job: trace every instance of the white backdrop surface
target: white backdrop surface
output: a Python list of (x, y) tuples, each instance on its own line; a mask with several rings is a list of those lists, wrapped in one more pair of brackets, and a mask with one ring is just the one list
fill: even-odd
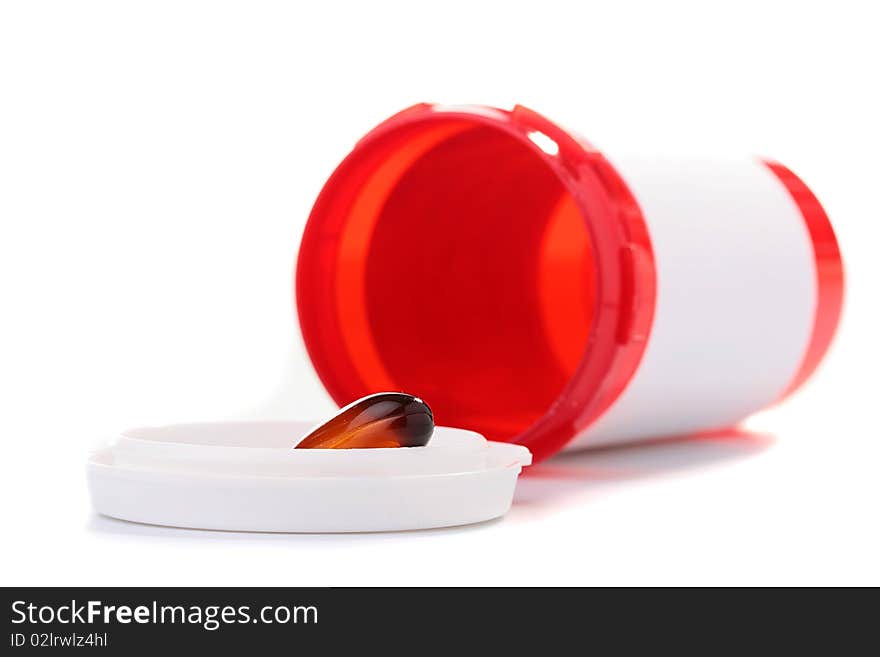
[[(880, 432), (877, 428), (878, 296), (880, 101), (876, 80), (880, 49), (870, 3), (743, 2), (725, 6), (697, 2), (353, 3), (183, 2), (5, 2), (0, 7), (0, 461), (3, 508), (2, 584), (186, 585), (525, 584), (879, 584)], [(83, 473), (86, 455), (103, 437), (131, 425), (241, 417), (318, 419), (334, 409), (309, 366), (295, 324), (290, 283), (299, 237), (312, 202), (326, 177), (359, 136), (389, 114), (420, 100), (499, 105), (525, 104), (617, 151), (770, 155), (794, 169), (821, 198), (837, 229), (850, 280), (844, 322), (833, 350), (816, 377), (796, 397), (751, 419), (741, 433), (560, 457), (535, 468), (521, 483), (513, 511), (503, 520), (461, 529), (349, 536), (212, 533), (140, 526), (97, 517), (90, 510)]]

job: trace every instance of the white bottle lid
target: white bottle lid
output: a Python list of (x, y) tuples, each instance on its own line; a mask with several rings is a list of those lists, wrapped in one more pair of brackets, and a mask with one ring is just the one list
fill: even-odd
[(502, 516), (509, 510), (518, 474), (531, 462), (531, 453), (523, 446), (488, 441), (476, 432), (438, 426), (429, 444), (423, 447), (362, 449), (291, 449), (313, 425), (293, 422), (220, 422), (161, 426), (128, 430), (90, 457), (86, 470), (94, 508), (101, 514), (128, 521), (198, 529), (277, 532), (353, 532), (410, 530), (469, 524)]

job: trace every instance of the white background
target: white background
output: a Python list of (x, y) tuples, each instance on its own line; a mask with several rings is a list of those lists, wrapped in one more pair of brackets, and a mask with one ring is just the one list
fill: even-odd
[[(535, 2), (458, 3), (4, 2), (0, 7), (0, 416), (3, 548), (1, 584), (261, 584), (880, 584), (880, 432), (877, 427), (879, 237), (878, 18), (869, 14), (871, 3)], [(350, 536), (253, 535), (150, 528), (92, 515), (83, 476), (86, 455), (102, 438), (130, 425), (249, 416), (318, 419), (335, 408), (316, 380), (302, 348), (293, 313), (291, 279), (301, 229), (322, 182), (359, 136), (387, 115), (420, 100), (455, 103), (526, 104), (605, 146), (628, 150), (772, 155), (796, 170), (822, 199), (838, 230), (849, 281), (846, 315), (837, 343), (818, 375), (797, 397), (748, 421), (751, 434), (557, 457), (521, 481), (514, 510), (502, 520), (468, 528)]]

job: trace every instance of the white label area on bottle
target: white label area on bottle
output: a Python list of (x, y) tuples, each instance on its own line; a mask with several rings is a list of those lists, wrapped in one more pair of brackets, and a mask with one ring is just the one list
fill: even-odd
[(778, 399), (797, 371), (807, 349), (817, 301), (816, 265), (812, 246), (802, 214), (784, 186), (767, 167), (755, 159), (736, 161), (610, 158), (641, 206), (651, 238), (657, 269), (657, 296), (655, 314), (645, 354), (630, 384), (608, 411), (574, 440), (570, 446), (604, 445), (639, 438), (677, 435), (730, 426)]

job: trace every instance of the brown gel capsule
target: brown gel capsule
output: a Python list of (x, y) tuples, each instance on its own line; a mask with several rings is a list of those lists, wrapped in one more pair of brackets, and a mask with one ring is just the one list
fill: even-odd
[(346, 407), (336, 416), (307, 435), (295, 448), (347, 449), (354, 448), (389, 448), (425, 446), (435, 429), (432, 411), (424, 401), (411, 395), (402, 393), (379, 393), (362, 398)]

